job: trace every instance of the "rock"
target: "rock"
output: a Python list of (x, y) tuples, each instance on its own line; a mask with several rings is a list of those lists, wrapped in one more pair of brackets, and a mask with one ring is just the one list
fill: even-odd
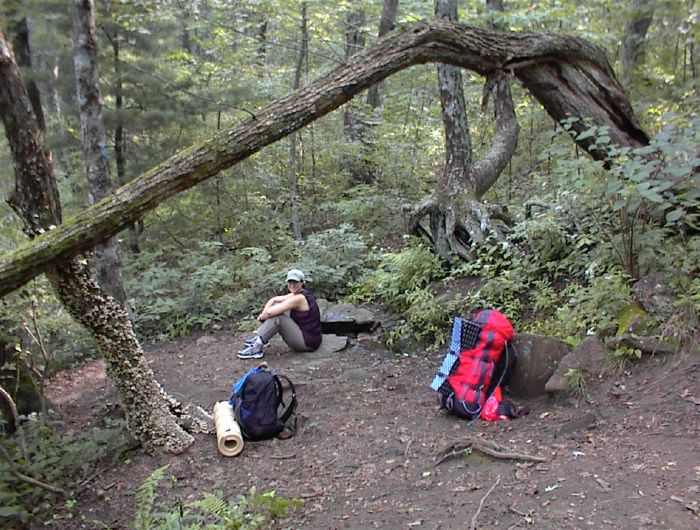
[(513, 375), (508, 385), (513, 397), (533, 397), (545, 394), (545, 384), (554, 373), (561, 359), (571, 350), (571, 346), (560, 340), (550, 337), (518, 333), (515, 337), (513, 343), (517, 352), (517, 364)]
[[(315, 358), (326, 357), (331, 355), (345, 348), (348, 343), (348, 337), (335, 335), (336, 334), (323, 334), (322, 342), (318, 349), (312, 352), (299, 352), (298, 355), (303, 355)], [(284, 342), (281, 337), (277, 335), (271, 339), (270, 351), (276, 353), (282, 353), (291, 351), (289, 347)]]
[(650, 314), (656, 314), (664, 316), (668, 316), (672, 309), (672, 304), (674, 297), (672, 290), (668, 287), (669, 283), (668, 278), (662, 273), (656, 272), (643, 277), (633, 285), (632, 290), (635, 296), (642, 305), (645, 311)]
[(366, 309), (356, 307), (350, 304), (340, 303), (332, 304), (321, 298), (318, 303), (321, 314), (321, 323), (324, 333), (355, 333), (371, 331), (376, 328), (378, 324), (372, 312)]
[(575, 348), (561, 359), (554, 373), (545, 385), (545, 392), (567, 391), (569, 388), (569, 380), (565, 373), (572, 369), (579, 369), (584, 371), (588, 375), (594, 377), (600, 374), (604, 368), (607, 351), (604, 343), (596, 336), (594, 335), (587, 338)]
[(318, 352), (324, 352), (330, 354), (340, 351), (346, 347), (348, 343), (348, 338), (344, 336), (340, 336), (333, 334), (323, 334), (323, 339), (321, 344), (317, 351)]
[(215, 343), (217, 342), (217, 338), (213, 336), (209, 335), (203, 335), (196, 340), (196, 345), (201, 346)]
[(680, 351), (680, 346), (667, 341), (663, 341), (652, 337), (646, 337), (628, 334), (612, 338), (614, 344), (621, 344), (630, 348), (638, 349), (644, 354), (652, 355), (659, 354), (674, 354)]

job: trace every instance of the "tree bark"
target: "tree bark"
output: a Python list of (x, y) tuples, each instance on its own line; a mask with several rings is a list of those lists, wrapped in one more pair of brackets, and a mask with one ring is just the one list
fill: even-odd
[[(438, 20), (430, 20), (406, 26), (365, 51), (353, 60), (295, 92), (270, 104), (253, 117), (240, 124), (216, 134), (209, 140), (181, 151), (163, 163), (118, 189), (115, 193), (77, 215), (69, 221), (0, 259), (0, 296), (22, 285), (55, 263), (69, 258), (116, 234), (166, 199), (203, 181), (334, 110), (368, 87), (409, 66), (431, 62), (442, 62), (470, 69), (483, 76), (513, 74), (540, 102), (556, 122), (573, 116), (581, 119), (572, 125), (576, 132), (583, 132), (591, 123), (608, 127), (612, 144), (636, 147), (648, 145), (648, 137), (639, 125), (626, 96), (603, 52), (586, 41), (573, 37), (548, 34), (486, 30)], [(593, 139), (587, 138), (576, 142), (595, 159), (604, 159), (606, 153), (588, 149)]]
[[(74, 52), (73, 56), (76, 82), (76, 91), (80, 114), (81, 138), (86, 174), (90, 191), (88, 203), (91, 205), (112, 193), (110, 170), (107, 154), (106, 135), (102, 111), (102, 100), (97, 63), (97, 40), (92, 0), (74, 0), (71, 4), (71, 15), (73, 32)], [(128, 311), (129, 309), (121, 273), (121, 261), (119, 256), (117, 237), (113, 237), (95, 246), (93, 254), (94, 267), (98, 283)]]
[(634, 0), (631, 16), (626, 26), (622, 41), (622, 58), (623, 82), (626, 87), (630, 87), (632, 82), (635, 70), (644, 62), (644, 48), (647, 32), (652, 22), (655, 8), (655, 0)]
[[(394, 29), (398, 8), (398, 0), (384, 0), (378, 33), (379, 40)], [(378, 83), (371, 86), (368, 91), (367, 98), (367, 104), (375, 110), (382, 106), (382, 93), (383, 83)]]
[[(27, 18), (23, 17), (17, 22), (9, 27), (9, 31), (13, 36), (13, 44), (17, 65), (28, 72), (32, 71), (31, 50), (29, 39), (29, 28)], [(41, 103), (40, 92), (37, 83), (29, 76), (25, 86), (40, 129), (44, 132), (46, 131), (46, 122)], [(9, 21), (15, 17), (14, 12), (7, 13)]]
[[(516, 146), (519, 129), (511, 96), (509, 76), (498, 73), (488, 75), (484, 88), (482, 109), (487, 107), (489, 97), (493, 96), (496, 124), (496, 130), (489, 149), (479, 161), (474, 162), (465, 104), (461, 72), (455, 66), (441, 65), (438, 69), (439, 87), (445, 133), (445, 161), (440, 188), (429, 201), (423, 200), (413, 212), (409, 223), (414, 233), (419, 234), (424, 232), (419, 223), (422, 216), (428, 215), (432, 242), (436, 253), (445, 259), (455, 256), (467, 260), (474, 258), (470, 245), (482, 242), (490, 234), (502, 239), (503, 233), (493, 218), (505, 219), (501, 207), (484, 205), (479, 200), (492, 187), (511, 158)], [(435, 0), (437, 18), (457, 22), (457, 5), (455, 0)], [(497, 5), (487, 2), (489, 9), (498, 9)], [(431, 208), (425, 209), (427, 203), (433, 204)]]
[[(298, 241), (302, 241), (302, 234), (300, 222), (299, 203), (297, 180), (298, 159), (297, 158), (297, 132), (293, 131), (290, 135), (289, 181), (290, 186), (289, 190), (291, 207), (293, 236)], [(301, 14), (302, 18), (301, 27), (300, 44), (295, 71), (293, 85), (293, 90), (297, 90), (300, 85), (302, 68), (306, 56), (308, 45), (307, 18), (307, 5), (306, 1), (302, 1), (301, 6)]]
[[(192, 437), (180, 427), (174, 414), (183, 412), (180, 404), (165, 393), (154, 377), (135, 336), (127, 312), (90, 278), (89, 270), (75, 257), (47, 270), (47, 275), (63, 304), (75, 318), (88, 328), (98, 343), (107, 364), (108, 374), (113, 378), (126, 414), (129, 431), (149, 450), (161, 447), (179, 454), (193, 442)], [(15, 165), (15, 178), (19, 192), (13, 205), (25, 224), (25, 230), (30, 237), (60, 223), (60, 203), (49, 154), (44, 147), (44, 141), (4, 31), (0, 27), (0, 111)]]

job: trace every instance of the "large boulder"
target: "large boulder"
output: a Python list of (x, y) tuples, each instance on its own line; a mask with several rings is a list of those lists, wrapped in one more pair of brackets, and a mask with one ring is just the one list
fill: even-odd
[(571, 369), (581, 370), (589, 377), (595, 377), (602, 373), (605, 363), (607, 352), (606, 346), (599, 337), (593, 335), (588, 337), (574, 349), (563, 357), (559, 363), (553, 375), (547, 382), (545, 386), (545, 392), (566, 392), (569, 388), (569, 379), (566, 375)]
[(508, 386), (513, 396), (525, 398), (537, 396), (545, 394), (545, 386), (547, 382), (554, 373), (560, 361), (572, 349), (569, 344), (551, 337), (520, 333), (515, 336), (513, 341), (517, 354), (517, 362), (515, 370)]

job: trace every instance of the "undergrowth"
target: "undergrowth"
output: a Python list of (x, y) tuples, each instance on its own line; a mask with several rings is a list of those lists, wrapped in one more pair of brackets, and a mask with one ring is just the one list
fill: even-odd
[(303, 507), (303, 501), (278, 497), (274, 491), (258, 494), (254, 486), (246, 495), (238, 495), (232, 500), (225, 500), (220, 492), (203, 494), (199, 499), (185, 503), (178, 501), (174, 508), (171, 502), (166, 505), (157, 502), (157, 486), (165, 476), (167, 465), (155, 470), (138, 488), (136, 492), (137, 510), (132, 526), (136, 530), (152, 530), (183, 529), (192, 530), (220, 528), (230, 530), (251, 530), (259, 528), (268, 528), (271, 522), (287, 516), (288, 511)]
[(74, 504), (73, 493), (80, 482), (100, 467), (117, 461), (125, 451), (133, 447), (134, 440), (126, 431), (122, 423), (117, 423), (106, 428), (95, 428), (73, 435), (60, 433), (35, 418), (24, 423), (23, 427), (14, 435), (0, 438), (0, 523), (15, 524), (27, 524), (53, 509), (57, 502), (62, 502), (66, 510), (60, 510), (47, 524), (54, 523), (60, 527), (60, 520), (70, 515), (70, 507)]

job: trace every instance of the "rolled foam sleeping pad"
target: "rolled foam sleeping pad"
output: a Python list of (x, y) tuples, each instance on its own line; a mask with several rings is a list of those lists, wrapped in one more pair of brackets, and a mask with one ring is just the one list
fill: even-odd
[(243, 449), (244, 443), (240, 428), (235, 419), (232, 406), (226, 401), (215, 403), (214, 410), (214, 416), (216, 431), (218, 449), (222, 455), (229, 457), (238, 455)]

